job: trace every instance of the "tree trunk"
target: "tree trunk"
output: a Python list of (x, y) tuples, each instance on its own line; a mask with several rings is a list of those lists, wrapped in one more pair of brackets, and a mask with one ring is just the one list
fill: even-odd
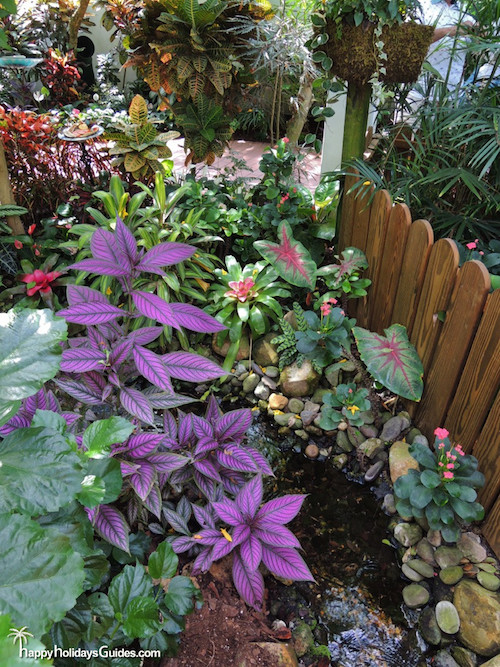
[[(8, 171), (3, 144), (0, 140), (0, 204), (15, 204), (10, 185)], [(21, 235), (25, 233), (24, 227), (19, 216), (7, 216), (5, 220), (7, 224), (11, 229), (14, 235)]]
[(348, 85), (346, 111), (343, 140), (342, 159), (343, 167), (345, 162), (357, 158), (362, 158), (365, 148), (365, 139), (369, 107), (372, 90), (371, 84), (358, 85), (349, 81)]
[(81, 0), (71, 17), (68, 28), (68, 50), (73, 50), (76, 56), (78, 33), (88, 7), (90, 0)]
[(312, 85), (314, 80), (314, 76), (310, 71), (305, 70), (301, 78), (297, 99), (297, 108), (294, 114), (288, 123), (287, 128), (287, 136), (290, 141), (290, 146), (297, 146), (301, 133), (306, 122), (309, 111), (313, 101), (313, 90)]

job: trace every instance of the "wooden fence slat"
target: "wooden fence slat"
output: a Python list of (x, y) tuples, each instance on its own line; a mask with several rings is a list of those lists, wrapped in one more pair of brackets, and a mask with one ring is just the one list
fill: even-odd
[(356, 192), (349, 192), (349, 191), (359, 178), (357, 173), (346, 175), (344, 183), (344, 191), (341, 202), (341, 207), (340, 226), (338, 232), (338, 248), (339, 252), (351, 245), (352, 223), (355, 208)]
[(373, 307), (371, 311), (374, 319), (370, 322), (370, 328), (380, 333), (391, 324), (390, 320), (407, 238), (411, 222), (410, 212), (406, 205), (397, 203), (393, 206), (388, 221), (385, 242), (380, 263), (380, 269), (377, 280), (376, 290), (372, 290)]
[(499, 558), (500, 558), (500, 498), (499, 496), (488, 514), (486, 520), (482, 525), (482, 531), (489, 544)]
[(473, 339), (476, 332), (490, 286), (489, 273), (482, 262), (475, 260), (465, 263), (461, 269), (452, 295), (441, 335), (437, 343), (435, 352), (426, 379), (423, 397), (416, 413), (416, 423), (423, 426), (427, 436), (432, 434), (433, 430), (444, 423), (447, 411), (459, 381), (461, 371), (464, 365)]
[(370, 202), (370, 196), (373, 194), (374, 186), (361, 185), (356, 191), (356, 196), (353, 215), (353, 220), (352, 231), (350, 241), (350, 245), (359, 249), (365, 252), (370, 219), (373, 202)]
[[(466, 363), (454, 398), (447, 415), (445, 426), (457, 441), (461, 443), (465, 451), (470, 452), (477, 439), (494, 401), (497, 390), (500, 385), (500, 288), (491, 293), (488, 297), (476, 335)], [(500, 457), (500, 446), (498, 453)]]
[(486, 513), (490, 509), (500, 491), (500, 390), (478, 438), (477, 442), (473, 450), (473, 455), (479, 460), (479, 469), (485, 476), (485, 484), (478, 494), (478, 499), (485, 508)]
[(431, 251), (430, 256), (418, 305), (410, 340), (415, 346), (424, 366), (424, 383), (426, 379), (426, 375), (442, 325), (438, 318), (439, 311), (447, 310), (449, 299), (455, 283), (459, 259), (457, 245), (449, 239), (441, 239), (435, 243)]
[(434, 237), (432, 228), (429, 222), (425, 220), (416, 220), (411, 224), (404, 256), (399, 283), (392, 312), (391, 323), (399, 323), (406, 326), (409, 336), (413, 325), (419, 298)]

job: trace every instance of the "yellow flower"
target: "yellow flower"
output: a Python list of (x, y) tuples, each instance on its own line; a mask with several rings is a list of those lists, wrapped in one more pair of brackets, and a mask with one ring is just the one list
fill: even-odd
[(106, 295), (108, 295), (108, 296), (112, 294), (112, 291), (110, 287), (108, 287), (106, 291)]
[(202, 536), (198, 534), (194, 534), (196, 535), (193, 535), (193, 539), (197, 540), (201, 540), (202, 538)]
[(222, 275), (227, 275), (227, 271), (226, 271), (222, 269), (221, 272)]
[(251, 411), (258, 411), (260, 408), (257, 406), (255, 406), (251, 408)]
[(252, 273), (253, 277), (255, 277), (259, 272), (259, 270), (258, 269), (254, 269)]
[(351, 411), (352, 415), (356, 414), (354, 413), (360, 410), (358, 406), (352, 405), (347, 407), (347, 410)]
[(221, 532), (222, 534), (227, 541), (232, 542), (232, 538), (230, 534), (223, 528), (222, 527)]
[(365, 180), (367, 181), (363, 182), (363, 185), (366, 186), (370, 185), (371, 183), (371, 181), (369, 180)]
[(273, 414), (276, 415), (281, 414), (285, 414), (280, 410), (274, 410)]

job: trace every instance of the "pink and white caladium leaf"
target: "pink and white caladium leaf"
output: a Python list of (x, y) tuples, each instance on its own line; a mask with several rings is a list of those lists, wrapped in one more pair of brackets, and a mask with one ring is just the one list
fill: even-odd
[(414, 346), (409, 341), (405, 327), (399, 324), (394, 324), (384, 330), (385, 336), (367, 330), (360, 327), (354, 327), (353, 332), (361, 358), (373, 378), (384, 385), (387, 389), (400, 396), (415, 401), (419, 401), (423, 392), (423, 365)]
[(305, 287), (311, 290), (315, 287), (317, 267), (308, 250), (298, 241), (294, 239), (290, 225), (284, 220), (278, 228), (278, 243), (263, 240), (254, 242), (254, 247), (271, 265), (279, 275), (289, 283), (301, 287)]

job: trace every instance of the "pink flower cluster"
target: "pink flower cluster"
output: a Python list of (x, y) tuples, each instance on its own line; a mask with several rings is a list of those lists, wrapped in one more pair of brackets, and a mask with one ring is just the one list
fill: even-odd
[(445, 443), (441, 442), (449, 437), (449, 432), (444, 428), (436, 428), (434, 434), (439, 442), (437, 447), (440, 451), (438, 465), (440, 471), (444, 480), (450, 481), (454, 479), (454, 470), (458, 456), (462, 457), (466, 455), (460, 444), (453, 446), (450, 450), (444, 451), (445, 447)]
[(323, 302), (320, 307), (321, 315), (327, 317), (330, 313), (333, 305), (337, 304), (337, 299), (333, 298), (324, 301)]
[(478, 239), (476, 239), (472, 242), (469, 242), (466, 246), (469, 250), (473, 250), (476, 249), (478, 241)]
[(253, 288), (255, 284), (254, 280), (250, 277), (240, 281), (232, 281), (227, 284), (232, 289), (225, 292), (224, 296), (238, 299), (241, 303), (245, 302), (248, 298), (253, 296), (254, 292)]

